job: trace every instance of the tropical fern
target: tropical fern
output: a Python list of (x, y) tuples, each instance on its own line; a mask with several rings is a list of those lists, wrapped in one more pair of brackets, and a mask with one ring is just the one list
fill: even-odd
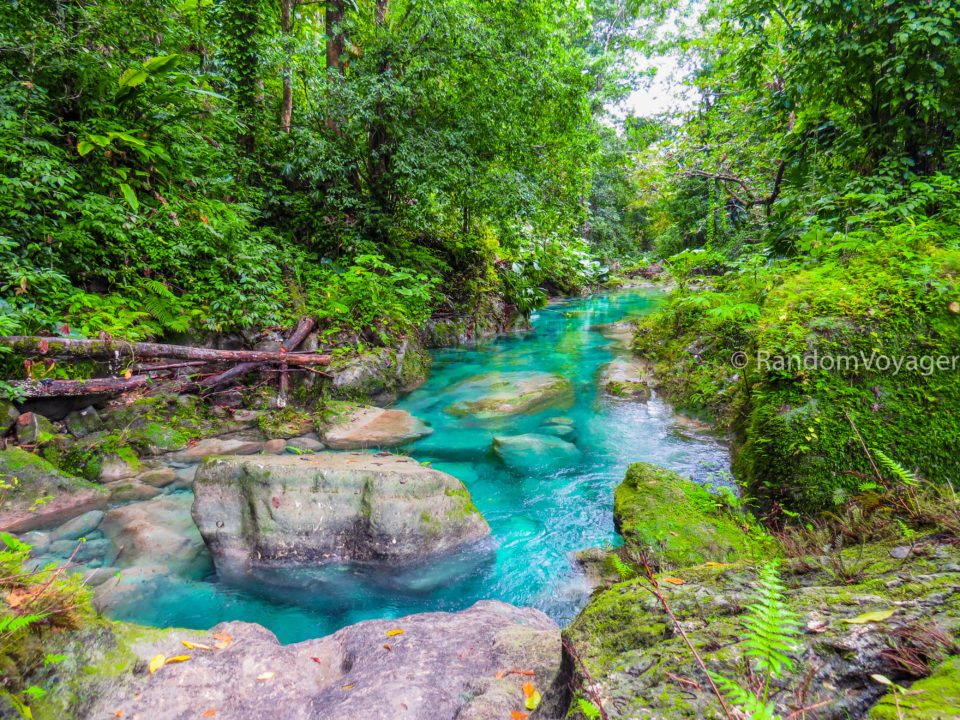
[(915, 473), (908, 470), (898, 462), (888, 456), (878, 449), (874, 448), (872, 450), (873, 454), (882, 466), (895, 478), (906, 485), (915, 486), (918, 484), (918, 479)]
[(719, 690), (729, 699), (731, 703), (744, 713), (751, 720), (780, 720), (776, 712), (774, 702), (756, 696), (736, 683), (716, 673), (709, 673)]
[(748, 614), (744, 622), (747, 634), (743, 644), (745, 655), (753, 660), (756, 671), (774, 678), (780, 678), (784, 672), (793, 670), (793, 661), (787, 654), (792, 647), (792, 642), (798, 631), (798, 617), (788, 606), (785, 597), (785, 589), (779, 575), (777, 561), (772, 561), (759, 567), (759, 588), (754, 603), (748, 606)]
[(798, 634), (798, 616), (788, 606), (785, 595), (785, 589), (779, 575), (779, 565), (777, 561), (772, 561), (761, 566), (758, 571), (759, 586), (753, 603), (749, 605), (744, 623), (746, 634), (743, 642), (744, 654), (752, 664), (752, 669), (763, 683), (754, 691), (748, 690), (736, 682), (715, 673), (710, 674), (718, 688), (733, 704), (752, 720), (777, 720), (774, 703), (767, 698), (771, 679), (781, 677), (785, 671), (793, 670), (793, 661), (787, 653), (791, 650), (793, 640)]
[(0, 617), (0, 633), (14, 633), (47, 617), (45, 612), (40, 614), (14, 615), (4, 616)]

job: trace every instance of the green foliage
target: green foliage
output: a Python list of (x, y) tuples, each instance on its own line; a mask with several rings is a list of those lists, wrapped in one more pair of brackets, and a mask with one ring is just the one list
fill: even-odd
[(772, 561), (758, 567), (758, 586), (753, 603), (748, 606), (744, 623), (745, 633), (742, 644), (751, 671), (748, 676), (755, 686), (749, 689), (737, 682), (715, 673), (710, 674), (723, 694), (741, 711), (754, 720), (775, 720), (777, 716), (774, 702), (768, 696), (771, 681), (780, 678), (794, 669), (793, 661), (788, 653), (793, 647), (793, 642), (799, 633), (797, 616), (788, 605), (785, 588), (780, 578), (778, 562)]
[(872, 451), (874, 456), (881, 465), (896, 479), (900, 482), (906, 485), (916, 486), (918, 481), (915, 473), (908, 470), (878, 449), (874, 448)]

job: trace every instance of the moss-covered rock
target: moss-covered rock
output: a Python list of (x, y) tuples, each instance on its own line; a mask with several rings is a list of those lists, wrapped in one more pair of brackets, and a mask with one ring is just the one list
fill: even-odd
[(880, 700), (870, 711), (869, 716), (870, 720), (945, 720), (960, 717), (960, 655), (946, 660), (933, 669), (932, 674), (913, 683), (907, 692), (889, 693)]
[(399, 392), (411, 389), (423, 381), (426, 377), (430, 361), (429, 355), (419, 343), (412, 340), (404, 340), (397, 348), (378, 348), (356, 356), (348, 355), (336, 358), (326, 370), (332, 377), (328, 391), (334, 398), (367, 402), (373, 399), (390, 399)]
[(569, 380), (559, 375), (533, 371), (485, 373), (465, 380), (452, 389), (455, 400), (447, 409), (448, 413), (457, 416), (470, 415), (482, 420), (495, 420), (512, 415), (537, 412), (552, 406), (564, 407), (573, 401), (573, 389)]
[[(816, 717), (827, 720), (863, 717), (886, 689), (869, 676), (880, 673), (900, 684), (909, 684), (909, 674), (896, 659), (914, 647), (912, 638), (932, 635), (954, 637), (960, 628), (960, 548), (930, 540), (920, 542), (904, 561), (891, 558), (892, 543), (879, 543), (842, 552), (844, 564), (869, 566), (869, 574), (849, 583), (836, 575), (828, 561), (786, 563), (781, 570), (791, 608), (799, 615), (801, 630), (788, 653), (794, 666), (777, 685), (776, 701), (781, 716), (788, 716), (801, 702), (808, 707), (819, 703)], [(584, 665), (575, 669), (577, 682), (592, 682), (611, 720), (625, 720), (640, 717), (721, 719), (725, 715), (709, 690), (709, 684), (673, 623), (651, 591), (645, 577), (617, 584), (596, 595), (563, 634)], [(699, 565), (670, 571), (668, 580), (660, 574), (659, 589), (709, 670), (744, 683), (742, 642), (746, 634), (742, 618), (754, 595), (756, 577), (750, 561), (727, 564)], [(956, 671), (950, 668), (929, 679), (932, 687), (945, 687), (938, 680)], [(575, 702), (568, 717), (585, 719)], [(872, 613), (881, 620), (863, 620)]]
[(44, 459), (18, 448), (13, 448), (0, 451), (0, 481), (5, 487), (0, 496), (0, 531), (23, 532), (37, 528), (54, 526), (103, 505), (108, 501), (109, 493), (101, 487), (81, 479), (64, 474)]
[(637, 463), (630, 466), (624, 479), (614, 493), (614, 515), (616, 527), (628, 545), (634, 545), (645, 551), (662, 567), (682, 567), (710, 561), (727, 562), (747, 557), (757, 549), (745, 530), (745, 520), (723, 507), (719, 499), (701, 486), (686, 479), (674, 472), (648, 463)]

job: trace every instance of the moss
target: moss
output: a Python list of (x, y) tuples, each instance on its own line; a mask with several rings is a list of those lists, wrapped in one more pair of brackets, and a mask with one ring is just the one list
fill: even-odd
[(936, 667), (929, 677), (914, 682), (906, 693), (900, 693), (895, 700), (892, 692), (883, 697), (870, 711), (869, 716), (870, 720), (938, 720), (960, 717), (960, 655), (946, 660)]
[(636, 546), (651, 554), (661, 566), (680, 567), (711, 561), (729, 561), (760, 553), (744, 530), (745, 520), (722, 508), (719, 500), (702, 487), (669, 470), (645, 463), (637, 463), (629, 467), (624, 480), (614, 492), (614, 513), (616, 525), (628, 546)]
[(282, 409), (266, 412), (259, 416), (257, 420), (260, 429), (269, 439), (280, 438), (285, 439), (300, 436), (312, 431), (314, 426), (313, 420), (310, 414), (304, 410), (292, 407), (287, 407)]

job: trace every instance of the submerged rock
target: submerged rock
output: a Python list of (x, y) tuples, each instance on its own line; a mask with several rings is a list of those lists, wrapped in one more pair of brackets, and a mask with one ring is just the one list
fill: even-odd
[[(544, 698), (536, 717), (552, 718), (560, 715), (564, 695), (559, 628), (542, 612), (487, 600), (457, 613), (424, 613), (391, 620), (370, 620), (344, 628), (333, 635), (284, 646), (262, 626), (241, 622), (223, 623), (207, 633), (184, 630), (155, 630), (120, 623), (80, 638), (62, 652), (70, 652), (85, 670), (50, 686), (50, 694), (45, 700), (51, 716), (86, 718), (118, 717), (163, 720), (199, 717), (212, 708), (217, 717), (239, 720), (249, 718), (281, 718), (288, 720), (489, 720), (511, 717), (511, 713), (526, 712), (522, 685), (529, 681)], [(168, 664), (153, 674), (145, 671), (146, 666), (155, 655), (172, 656), (190, 654), (190, 661)], [(213, 650), (184, 651), (182, 640), (205, 645)]]
[(618, 397), (626, 397), (645, 400), (650, 398), (651, 392), (647, 365), (640, 361), (614, 360), (605, 366), (600, 377), (600, 383), (607, 394)]
[(432, 433), (432, 429), (416, 417), (403, 410), (389, 410), (375, 407), (357, 406), (323, 433), (323, 442), (332, 450), (347, 450), (380, 447), (391, 447), (415, 440)]
[(17, 448), (0, 451), (0, 479), (14, 486), (6, 491), (0, 505), (0, 531), (19, 532), (59, 525), (77, 516), (106, 504), (110, 493), (101, 487), (80, 479), (62, 473), (42, 458)]
[(99, 526), (105, 537), (112, 541), (119, 551), (117, 564), (124, 568), (135, 566), (163, 566), (167, 572), (196, 577), (202, 576), (209, 568), (209, 560), (205, 553), (203, 541), (191, 518), (192, 496), (184, 493), (158, 496), (152, 499), (120, 506), (108, 511)]
[(658, 566), (675, 568), (711, 561), (724, 563), (748, 556), (750, 543), (736, 516), (720, 508), (716, 497), (701, 486), (669, 470), (647, 463), (637, 463), (630, 466), (624, 479), (614, 493), (614, 518), (616, 526), (626, 542), (646, 551)]
[(604, 338), (611, 341), (615, 348), (623, 350), (629, 350), (632, 345), (636, 331), (636, 325), (631, 321), (620, 321), (611, 323), (592, 326), (591, 329), (599, 331)]
[(332, 561), (369, 560), (413, 560), (454, 549), (489, 535), (489, 528), (460, 481), (450, 475), (421, 466), (409, 457), (355, 453), (319, 453), (299, 456), (213, 457), (202, 463), (195, 478), (193, 516), (221, 571), (239, 570), (254, 565), (314, 565)]
[(574, 444), (553, 435), (533, 433), (511, 436), (497, 436), (493, 438), (492, 447), (494, 452), (508, 467), (524, 472), (533, 472), (578, 461), (583, 455)]
[(551, 406), (571, 402), (573, 397), (572, 385), (566, 378), (554, 374), (530, 371), (486, 373), (463, 381), (452, 390), (460, 399), (447, 408), (447, 412), (456, 416), (471, 415), (481, 419), (493, 419), (516, 414), (537, 412)]

